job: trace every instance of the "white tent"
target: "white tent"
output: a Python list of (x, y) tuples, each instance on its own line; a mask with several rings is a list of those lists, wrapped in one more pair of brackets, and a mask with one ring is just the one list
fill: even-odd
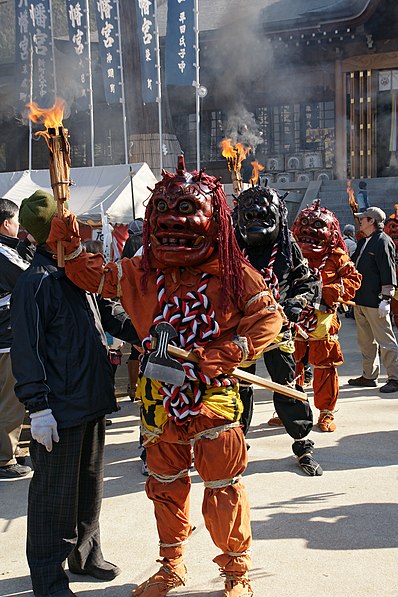
[[(71, 179), (74, 183), (70, 190), (70, 196), (69, 209), (84, 221), (92, 220), (99, 222), (101, 215), (101, 205), (111, 224), (128, 224), (133, 218), (144, 217), (145, 207), (144, 203), (157, 181), (146, 162), (137, 164), (102, 166), (75, 168), (71, 168)], [(21, 201), (35, 192), (38, 188), (51, 192), (49, 170), (35, 170), (6, 173), (0, 173), (0, 197), (7, 198), (20, 205)]]

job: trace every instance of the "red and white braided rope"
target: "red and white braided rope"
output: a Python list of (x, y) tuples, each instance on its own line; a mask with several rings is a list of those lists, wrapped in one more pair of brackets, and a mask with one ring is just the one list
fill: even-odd
[(273, 270), (274, 265), (278, 252), (278, 242), (275, 243), (272, 249), (270, 259), (267, 267), (261, 268), (260, 272), (262, 275), (264, 280), (271, 291), (275, 300), (275, 301), (279, 301), (280, 297), (279, 282)]
[[(202, 274), (198, 290), (189, 292), (182, 298), (175, 296), (171, 297), (169, 303), (165, 298), (165, 275), (158, 269), (156, 276), (159, 306), (161, 310), (154, 320), (153, 325), (165, 321), (173, 325), (178, 335), (178, 339), (175, 344), (189, 351), (195, 348), (202, 347), (220, 335), (220, 329), (215, 317), (215, 312), (208, 298), (205, 294), (211, 274)], [(211, 379), (195, 368), (194, 364), (190, 362), (183, 362), (187, 380), (182, 386), (176, 386), (169, 384), (163, 384), (159, 391), (163, 398), (163, 405), (166, 411), (176, 424), (181, 425), (200, 412), (204, 386), (230, 386), (236, 384), (236, 380), (225, 377)], [(142, 345), (146, 353), (151, 351), (151, 337), (149, 336), (143, 340)]]
[[(299, 319), (296, 324), (299, 332), (302, 328), (307, 334), (311, 333), (315, 330), (317, 323), (317, 317), (314, 306), (308, 304), (302, 311)], [(328, 253), (323, 258), (318, 268), (313, 269), (315, 275), (319, 283), (322, 284), (322, 270), (324, 269), (326, 262), (328, 258)]]

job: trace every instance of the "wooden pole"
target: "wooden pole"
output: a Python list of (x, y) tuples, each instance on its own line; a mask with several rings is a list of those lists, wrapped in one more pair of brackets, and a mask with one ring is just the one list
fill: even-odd
[[(47, 142), (49, 149), (49, 166), (51, 185), (54, 196), (57, 202), (57, 213), (59, 217), (63, 217), (64, 207), (64, 202), (70, 199), (70, 146), (68, 140), (68, 130), (61, 126), (56, 128), (49, 128)], [(64, 251), (61, 240), (57, 242), (57, 263), (59, 267), (64, 267)]]
[[(275, 391), (288, 397), (299, 400), (306, 403), (308, 400), (307, 395), (303, 392), (298, 391), (294, 388), (280, 384), (245, 371), (241, 369), (236, 368), (232, 371), (232, 375), (245, 382), (255, 384), (263, 388)], [(168, 344), (168, 353), (173, 356), (183, 358), (192, 362), (198, 362), (199, 359), (193, 354), (178, 347)]]

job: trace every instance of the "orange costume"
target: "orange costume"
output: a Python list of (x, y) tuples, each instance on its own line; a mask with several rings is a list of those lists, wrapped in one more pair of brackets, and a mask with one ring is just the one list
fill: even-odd
[[(148, 597), (162, 596), (175, 587), (186, 583), (186, 569), (183, 563), (184, 546), (192, 531), (189, 519), (191, 448), (193, 444), (195, 466), (205, 485), (202, 513), (213, 541), (222, 553), (214, 559), (225, 578), (225, 596), (253, 595), (247, 573), (250, 566), (249, 552), (251, 541), (249, 504), (241, 477), (247, 465), (246, 445), (239, 421), (243, 409), (236, 380), (227, 374), (246, 359), (256, 358), (281, 330), (283, 317), (261, 276), (245, 262), (239, 251), (234, 252), (235, 272), (227, 265), (219, 238), (226, 238), (223, 247), (229, 246), (230, 254), (234, 251), (234, 237), (229, 219), (224, 217), (228, 212), (218, 181), (200, 172), (188, 174), (181, 165), (176, 174), (163, 173), (164, 179), (157, 184), (148, 204), (144, 228), (144, 255), (104, 266), (101, 256), (79, 253), (76, 242), (76, 233), (66, 220), (53, 219), (51, 239), (61, 239), (72, 259), (66, 261), (65, 272), (77, 286), (108, 296), (119, 296), (137, 331), (146, 353), (150, 351), (149, 333), (154, 323), (167, 320), (178, 331), (177, 346), (193, 351), (199, 358), (199, 365), (194, 368), (185, 363), (186, 381), (182, 387), (172, 386), (141, 376), (137, 387), (142, 401), (142, 432), (147, 450), (147, 464), (150, 472), (146, 486), (147, 496), (153, 501), (160, 543), (161, 569), (134, 591), (133, 595)], [(207, 251), (199, 229), (205, 230), (211, 241)], [(225, 282), (230, 270), (231, 285)], [(202, 252), (195, 258), (195, 247)], [(218, 225), (213, 229), (214, 218)]]
[(313, 330), (307, 339), (297, 336), (295, 345), (296, 373), (300, 384), (304, 379), (304, 362), (310, 362), (314, 367), (313, 389), (314, 393), (314, 404), (320, 411), (318, 425), (322, 431), (334, 431), (336, 427), (333, 414), (339, 394), (339, 385), (336, 367), (341, 365), (344, 361), (337, 334), (341, 325), (336, 311), (340, 301), (352, 300), (361, 283), (361, 276), (347, 254), (338, 223), (333, 213), (325, 208), (321, 208), (318, 200), (312, 207), (302, 210), (293, 225), (292, 230), (311, 268), (320, 272), (322, 284), (322, 296), (314, 309), (316, 320)]

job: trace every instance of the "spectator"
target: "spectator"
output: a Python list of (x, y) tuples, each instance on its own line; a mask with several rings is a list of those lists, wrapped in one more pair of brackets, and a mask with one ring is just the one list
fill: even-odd
[(102, 241), (98, 240), (89, 239), (84, 242), (84, 246), (86, 250), (86, 252), (95, 254), (99, 253), (103, 255), (103, 245)]
[(19, 464), (15, 458), (25, 413), (23, 405), (18, 401), (14, 391), (15, 380), (12, 373), (10, 353), (11, 342), (10, 305), (11, 294), (19, 277), (29, 266), (26, 253), (26, 242), (20, 242), (17, 235), (19, 230), (18, 213), (18, 206), (10, 200), (1, 198), (0, 203), (0, 355), (0, 478), (16, 478), (21, 477), (31, 472), (30, 467)]
[(347, 382), (352, 386), (365, 387), (377, 387), (377, 380), (380, 373), (378, 351), (380, 346), (381, 360), (387, 371), (388, 379), (387, 383), (378, 389), (382, 393), (389, 393), (398, 391), (398, 345), (392, 329), (390, 317), (390, 306), (397, 282), (395, 264), (395, 247), (391, 238), (383, 232), (384, 222), (387, 216), (380, 208), (370, 207), (366, 211), (354, 214), (360, 218), (360, 230), (365, 236), (358, 241), (357, 248), (352, 258), (363, 277), (361, 286), (355, 296), (356, 305), (354, 309), (357, 331), (358, 344), (362, 353), (363, 373), (360, 377), (351, 379)]
[(345, 243), (349, 256), (351, 257), (355, 251), (357, 244), (355, 238), (355, 228), (352, 224), (348, 224), (344, 227), (343, 232), (343, 239)]
[(58, 268), (53, 254), (46, 244), (52, 218), (58, 210), (53, 196), (41, 191), (22, 201), (20, 212), (21, 223), (37, 241), (38, 245), (32, 264), (19, 279), (13, 294), (11, 314), (14, 338), (11, 350), (12, 364), (16, 382), (15, 390), (19, 399), (28, 409), (31, 420), (31, 457), (34, 467), (28, 498), (27, 554), (34, 594), (41, 597), (68, 597), (73, 595), (63, 566), (67, 558), (70, 571), (110, 582), (120, 571), (118, 567), (104, 560), (100, 544), (99, 517), (103, 490), (105, 414), (117, 410), (113, 384), (112, 368), (108, 357), (104, 329), (129, 342), (138, 341), (135, 331), (120, 304), (97, 297), (78, 288), (66, 278), (63, 268)]
[(357, 195), (358, 210), (359, 212), (363, 212), (370, 207), (368, 200), (367, 182), (363, 181), (359, 181), (359, 191)]
[(129, 235), (124, 246), (121, 257), (122, 258), (126, 257), (131, 258), (135, 256), (137, 252), (141, 249), (143, 240), (142, 241), (143, 225), (143, 218), (138, 218), (131, 221), (128, 226), (128, 233)]

